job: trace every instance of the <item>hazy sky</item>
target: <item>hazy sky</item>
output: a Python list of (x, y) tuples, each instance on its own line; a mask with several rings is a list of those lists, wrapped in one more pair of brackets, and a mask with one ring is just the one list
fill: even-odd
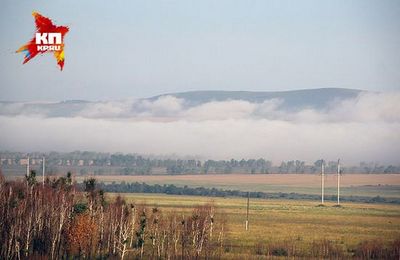
[[(0, 100), (56, 100), (73, 99), (106, 100), (130, 97), (144, 97), (169, 92), (212, 89), (233, 90), (282, 90), (303, 88), (334, 87), (354, 88), (374, 90), (395, 90), (400, 88), (400, 1), (337, 0), (333, 1), (234, 1), (230, 0), (206, 1), (33, 1), (1, 0), (0, 8)], [(23, 55), (14, 52), (31, 38), (34, 32), (34, 21), (31, 14), (34, 10), (53, 19), (59, 25), (66, 25), (71, 28), (66, 38), (64, 71), (60, 72), (52, 55), (48, 54), (34, 59), (22, 66)]]

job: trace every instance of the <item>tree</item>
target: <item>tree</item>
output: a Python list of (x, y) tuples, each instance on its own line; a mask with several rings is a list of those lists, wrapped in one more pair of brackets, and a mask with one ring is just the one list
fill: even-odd
[(69, 253), (73, 255), (77, 255), (79, 257), (86, 257), (95, 251), (91, 247), (91, 241), (96, 240), (97, 228), (95, 223), (88, 213), (83, 213), (81, 214), (77, 214), (73, 219), (68, 230), (68, 239)]

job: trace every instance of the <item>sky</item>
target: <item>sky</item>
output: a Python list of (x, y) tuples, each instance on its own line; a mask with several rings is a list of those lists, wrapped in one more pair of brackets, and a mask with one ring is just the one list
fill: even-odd
[[(231, 90), (272, 91), (311, 88), (338, 87), (382, 91), (400, 90), (400, 1), (393, 0), (323, 1), (235, 1), (229, 0), (211, 1), (76, 1), (21, 1), (5, 0), (0, 2), (0, 95), (0, 99), (17, 101), (82, 99), (87, 100), (110, 100), (145, 97), (166, 93), (196, 90)], [(22, 66), (23, 56), (14, 51), (33, 37), (34, 29), (33, 10), (52, 19), (58, 25), (66, 25), (71, 28), (65, 39), (65, 68), (60, 72), (52, 55), (48, 54), (35, 58)]]
[[(109, 1), (87, 0), (55, 1), (2, 0), (0, 6), (0, 101), (24, 101), (17, 103), (0, 103), (0, 150), (28, 152), (33, 151), (68, 151), (80, 150), (161, 155), (195, 156), (202, 159), (265, 158), (278, 165), (282, 160), (303, 160), (310, 163), (322, 158), (327, 161), (341, 159), (345, 165), (356, 165), (362, 161), (400, 165), (400, 0), (372, 0), (236, 1), (232, 0), (174, 1)], [(242, 100), (211, 101), (188, 108), (186, 100), (167, 95), (154, 99), (139, 99), (162, 94), (198, 90), (280, 91), (288, 90), (331, 87), (369, 90), (355, 97), (340, 100), (334, 99), (322, 109), (306, 107), (289, 112), (280, 105), (285, 101), (278, 98), (261, 102), (249, 102)], [(23, 66), (23, 55), (14, 52), (34, 36), (33, 10), (52, 19), (58, 25), (68, 26), (70, 30), (65, 39), (65, 70), (60, 71), (51, 53), (36, 57)], [(56, 102), (65, 100), (90, 100), (83, 109), (72, 116), (51, 116), (51, 112), (33, 108), (27, 103)], [(60, 103), (63, 109), (76, 109), (72, 103)]]

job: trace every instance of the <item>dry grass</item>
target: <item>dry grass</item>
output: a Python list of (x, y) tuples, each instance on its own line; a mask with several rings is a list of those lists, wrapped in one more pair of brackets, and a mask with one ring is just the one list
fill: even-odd
[(218, 213), (216, 220), (226, 218), (228, 225), (226, 241), (228, 253), (236, 254), (240, 253), (255, 256), (259, 253), (266, 254), (266, 252), (280, 246), (296, 246), (290, 249), (297, 254), (308, 256), (319, 247), (326, 247), (338, 253), (350, 254), (356, 251), (358, 246), (364, 241), (377, 240), (381, 241), (383, 245), (388, 245), (400, 236), (400, 206), (393, 205), (361, 204), (345, 203), (342, 208), (331, 207), (335, 204), (328, 204), (324, 207), (317, 207), (317, 202), (301, 201), (283, 201), (277, 200), (271, 201), (259, 199), (251, 199), (250, 216), (250, 230), (246, 232), (244, 227), (245, 217), (246, 200), (238, 198), (211, 198), (188, 196), (175, 196), (154, 194), (150, 195), (142, 194), (123, 194), (129, 200), (157, 206), (166, 212), (171, 211), (187, 214), (193, 206), (213, 201), (218, 208)]

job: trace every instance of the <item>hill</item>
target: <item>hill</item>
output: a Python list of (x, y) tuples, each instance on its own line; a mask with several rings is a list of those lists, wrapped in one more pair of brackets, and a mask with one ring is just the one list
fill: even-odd
[(120, 112), (117, 117), (131, 117), (137, 113), (146, 110), (148, 103), (154, 102), (164, 97), (171, 96), (183, 100), (182, 104), (186, 108), (197, 106), (205, 103), (217, 101), (242, 100), (252, 103), (261, 103), (268, 100), (276, 99), (280, 100), (279, 110), (294, 111), (309, 108), (320, 110), (328, 109), (330, 105), (337, 101), (341, 101), (354, 98), (364, 91), (352, 89), (334, 88), (321, 88), (319, 89), (308, 89), (288, 91), (264, 92), (238, 91), (195, 91), (164, 94), (147, 98), (132, 100), (102, 101), (69, 100), (57, 102), (22, 102), (0, 101), (0, 115), (12, 116), (23, 115), (42, 115), (48, 117), (72, 117), (77, 116), (92, 117), (90, 112), (108, 109), (112, 106), (114, 112), (114, 107)]
[(293, 109), (310, 108), (323, 109), (336, 100), (342, 100), (356, 98), (363, 90), (336, 88), (320, 88), (318, 89), (309, 89), (286, 91), (263, 92), (241, 91), (195, 91), (165, 94), (152, 97), (148, 100), (155, 100), (164, 96), (172, 96), (184, 99), (190, 107), (214, 101), (241, 100), (247, 101), (253, 103), (260, 103), (266, 100), (277, 99), (281, 99), (283, 102), (281, 106), (287, 109)]

